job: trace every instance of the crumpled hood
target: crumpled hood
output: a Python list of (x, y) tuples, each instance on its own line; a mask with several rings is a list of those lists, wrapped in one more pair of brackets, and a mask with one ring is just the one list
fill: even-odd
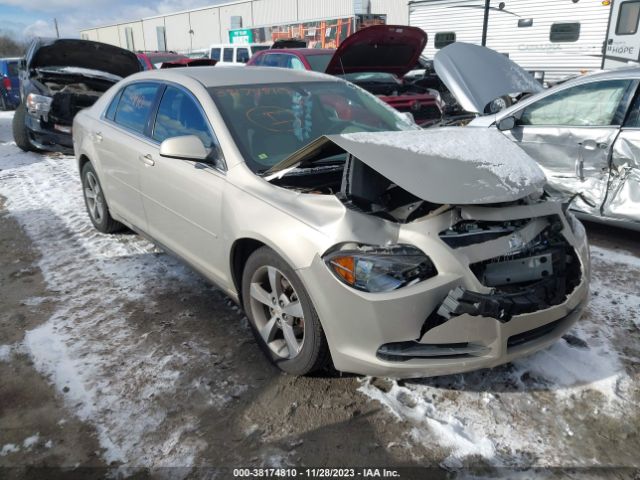
[(286, 174), (285, 170), (305, 163), (305, 159), (313, 157), (314, 153), (332, 143), (349, 153), (394, 183), (417, 197), (432, 203), (466, 205), (511, 202), (540, 191), (547, 180), (538, 164), (519, 147), (498, 132), (490, 129), (474, 129), (459, 127), (419, 130), (393, 132), (370, 132), (323, 136), (273, 167), (269, 173), (278, 172), (267, 179)]
[(415, 66), (427, 42), (427, 34), (420, 28), (407, 26), (385, 25), (375, 25), (356, 32), (344, 40), (337, 49), (326, 69), (326, 73), (333, 75), (361, 72), (382, 72), (391, 73), (401, 77)]
[(439, 77), (465, 110), (476, 113), (484, 113), (485, 107), (495, 99), (512, 93), (535, 93), (543, 90), (542, 85), (533, 78), (530, 74), (504, 55), (486, 47), (458, 42), (447, 46), (439, 51), (434, 58), (434, 67)]
[(105, 72), (123, 78), (134, 73), (139, 72), (142, 68), (135, 54), (125, 49), (108, 44), (86, 40), (72, 39), (40, 39), (35, 40), (36, 45), (30, 49), (26, 61), (27, 69), (35, 69), (51, 67), (67, 67), (80, 68)]

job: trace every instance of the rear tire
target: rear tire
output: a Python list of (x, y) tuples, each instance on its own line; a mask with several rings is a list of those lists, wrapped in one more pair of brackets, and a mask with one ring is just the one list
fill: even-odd
[(242, 277), (242, 290), (243, 306), (253, 330), (256, 340), (267, 357), (282, 371), (296, 375), (306, 375), (320, 370), (328, 364), (330, 357), (328, 345), (319, 319), (308, 293), (294, 270), (278, 255), (269, 247), (262, 247), (255, 251), (246, 262)]
[(104, 193), (96, 172), (91, 163), (87, 162), (83, 167), (81, 173), (81, 178), (85, 205), (91, 221), (95, 228), (102, 233), (114, 233), (122, 230), (126, 227), (111, 217), (104, 195)]
[(23, 151), (27, 152), (36, 150), (29, 139), (25, 119), (26, 112), (24, 104), (20, 103), (14, 112), (14, 116), (12, 122), (12, 128), (14, 140), (17, 146)]

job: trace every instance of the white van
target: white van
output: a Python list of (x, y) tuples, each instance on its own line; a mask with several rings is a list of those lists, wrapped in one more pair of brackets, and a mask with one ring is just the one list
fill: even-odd
[(230, 66), (243, 64), (247, 63), (251, 56), (258, 51), (269, 49), (271, 45), (265, 44), (214, 44), (210, 46), (209, 53), (209, 58), (217, 60), (217, 66)]

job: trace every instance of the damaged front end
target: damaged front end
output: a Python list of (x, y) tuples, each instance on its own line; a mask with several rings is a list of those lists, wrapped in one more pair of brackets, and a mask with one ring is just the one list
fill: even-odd
[[(331, 336), (332, 321), (340, 322), (341, 338), (332, 339), (334, 361), (340, 370), (403, 376), (439, 375), (494, 366), (540, 349), (556, 340), (576, 321), (585, 305), (588, 292), (589, 260), (584, 230), (579, 222), (567, 215), (559, 203), (548, 201), (541, 191), (545, 180), (532, 160), (517, 146), (488, 130), (443, 129), (437, 132), (397, 132), (330, 136), (317, 141), (272, 169), (266, 179), (284, 188), (306, 194), (335, 196), (345, 208), (344, 229), (337, 229), (336, 245), (324, 254), (319, 265), (305, 273), (308, 281), (322, 285), (323, 299), (317, 307), (322, 318), (323, 303), (344, 305), (344, 318), (327, 320), (326, 331)], [(376, 219), (381, 231), (395, 232), (383, 246), (373, 223), (362, 219)], [(330, 281), (331, 276), (344, 286), (340, 288)], [(465, 148), (465, 142), (473, 142), (473, 148)]]

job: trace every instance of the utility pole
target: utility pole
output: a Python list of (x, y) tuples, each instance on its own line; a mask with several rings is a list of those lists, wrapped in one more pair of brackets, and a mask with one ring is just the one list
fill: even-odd
[(487, 35), (490, 4), (490, 0), (485, 0), (484, 15), (483, 24), (482, 39), (481, 44), (482, 46), (486, 46)]
[(56, 32), (56, 37), (58, 38), (60, 37), (59, 32), (58, 23), (56, 18), (54, 18), (54, 24)]

